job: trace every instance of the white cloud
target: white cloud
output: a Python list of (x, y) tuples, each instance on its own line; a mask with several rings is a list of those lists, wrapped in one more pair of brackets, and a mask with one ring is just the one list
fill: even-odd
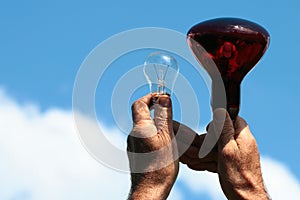
[(286, 165), (282, 163), (270, 158), (266, 156), (262, 158), (262, 168), (264, 180), (268, 191), (273, 200), (291, 199), (295, 199), (300, 197), (300, 183)]
[(205, 194), (209, 196), (211, 200), (219, 200), (226, 199), (220, 187), (217, 174), (212, 173), (195, 171), (191, 170), (185, 166), (182, 166), (181, 169), (179, 176), (179, 179), (188, 186), (189, 189), (195, 194)]
[[(79, 138), (76, 132), (72, 114), (70, 111), (66, 111), (59, 109), (50, 109), (45, 112), (40, 112), (37, 106), (33, 105), (20, 105), (10, 98), (0, 88), (0, 189), (0, 200), (7, 200), (25, 199), (36, 200), (46, 200), (50, 199), (63, 200), (71, 199), (78, 200), (87, 199), (91, 200), (96, 199), (126, 199), (130, 184), (129, 175), (109, 169), (100, 164), (91, 157), (80, 143)], [(300, 186), (299, 182), (289, 170), (282, 163), (266, 157), (262, 157), (263, 172), (268, 189), (273, 199), (291, 199), (300, 196)], [(194, 172), (182, 166), (178, 179), (183, 184), (191, 191), (197, 195), (204, 194), (208, 195), (212, 199), (225, 199), (220, 188), (216, 174), (212, 174), (203, 172)], [(185, 195), (179, 184), (176, 184), (169, 199), (176, 200), (185, 199)], [(114, 134), (110, 140), (119, 145), (122, 141), (123, 137), (117, 130), (113, 130)]]
[[(266, 156), (262, 156), (261, 161), (263, 176), (267, 190), (272, 199), (273, 200), (292, 199), (297, 199), (300, 195), (300, 183), (286, 165), (281, 162), (279, 162)], [(210, 196), (211, 200), (219, 200), (226, 199), (222, 192), (221, 188), (220, 188), (217, 175), (209, 173), (203, 172), (197, 172), (190, 170), (186, 167), (182, 167), (179, 178), (188, 186), (193, 193), (198, 194), (205, 193)]]
[(27, 199), (40, 200), (55, 199), (59, 200), (74, 199), (110, 199), (126, 199), (129, 186), (129, 179), (128, 174), (119, 173), (105, 167), (94, 160), (81, 145), (74, 126), (73, 117), (71, 112), (55, 109), (51, 109), (46, 112), (42, 113), (34, 105), (20, 106), (10, 99), (1, 91), (0, 96), (0, 187), (0, 199), (4, 200), (9, 199)]

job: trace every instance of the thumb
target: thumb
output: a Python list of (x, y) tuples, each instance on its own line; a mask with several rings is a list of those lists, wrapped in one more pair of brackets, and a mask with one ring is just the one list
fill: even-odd
[(232, 121), (228, 113), (225, 109), (222, 108), (218, 108), (214, 110), (213, 123), (214, 132), (219, 140), (219, 145), (222, 149), (229, 141), (234, 139), (235, 129), (234, 129)]
[(173, 130), (172, 111), (172, 103), (170, 97), (167, 95), (163, 95), (158, 98), (157, 104), (155, 104), (154, 111), (154, 120), (158, 133), (162, 133), (173, 134)]

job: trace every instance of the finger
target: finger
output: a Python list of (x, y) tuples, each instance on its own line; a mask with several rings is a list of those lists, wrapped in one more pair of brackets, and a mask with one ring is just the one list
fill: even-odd
[(133, 123), (136, 124), (142, 123), (145, 120), (152, 120), (150, 114), (149, 106), (151, 105), (152, 94), (149, 94), (139, 99), (133, 103), (131, 109), (132, 109), (132, 113)]
[(204, 135), (199, 135), (194, 131), (188, 127), (184, 125), (177, 122), (173, 121), (173, 128), (175, 132), (176, 136), (176, 141), (178, 145), (179, 154), (181, 155), (187, 151), (194, 157), (198, 157), (199, 150), (205, 137), (205, 133)]
[(190, 165), (194, 165), (207, 162), (212, 162), (210, 161), (202, 161), (201, 159), (197, 158), (191, 158), (188, 156), (184, 154), (185, 155), (182, 155), (179, 159), (180, 162), (184, 164)]
[(186, 155), (190, 157), (191, 158), (195, 158), (199, 159), (198, 152), (199, 154), (199, 148), (198, 148), (194, 146), (190, 146), (189, 149), (188, 147), (184, 153)]
[[(184, 154), (184, 153), (189, 155), (194, 158), (205, 158), (206, 156), (210, 156), (211, 152), (215, 152), (214, 153), (218, 152), (218, 149), (216, 144), (217, 142), (217, 138), (215, 138), (213, 134), (210, 134), (214, 137), (207, 137), (207, 134), (203, 134), (199, 135), (194, 131), (188, 127), (176, 121), (173, 121), (173, 128), (176, 135), (176, 140), (177, 142), (180, 155)], [(205, 143), (206, 140), (206, 145), (204, 145)], [(210, 144), (212, 145), (207, 145)]]
[(209, 130), (205, 137), (203, 142), (202, 143), (199, 153), (199, 157), (202, 158), (209, 154), (210, 152), (215, 150), (215, 147), (218, 141), (218, 138), (215, 133)]
[(192, 143), (192, 145), (196, 146), (197, 148), (201, 148), (202, 145), (205, 138), (207, 134), (203, 134), (199, 135), (196, 135)]
[(210, 154), (212, 155), (207, 156), (204, 158), (192, 158), (187, 155), (188, 154), (182, 154), (184, 155), (180, 156), (179, 161), (184, 164), (192, 164), (194, 165), (198, 164), (210, 162), (217, 162), (218, 157), (218, 153), (216, 152), (211, 152)]
[(201, 161), (217, 161), (218, 149), (216, 148), (211, 149), (211, 150), (206, 156), (202, 157), (199, 156), (199, 154), (201, 146), (194, 146), (193, 144), (189, 145), (185, 144), (184, 142), (180, 141), (177, 140), (177, 144), (180, 157), (181, 156), (186, 156), (192, 159), (197, 159)]
[(186, 165), (191, 169), (199, 171), (204, 171), (206, 170), (210, 172), (217, 173), (217, 163), (215, 162), (209, 162), (205, 163), (201, 163), (193, 165), (188, 165), (190, 164)]
[(144, 121), (146, 123), (141, 124), (141, 123), (134, 125), (133, 129), (132, 130), (129, 135), (129, 136), (139, 138), (149, 138), (149, 139), (157, 134), (157, 130), (152, 120)]
[(254, 145), (257, 146), (256, 141), (250, 130), (250, 129), (246, 121), (242, 118), (238, 116), (237, 117), (235, 123), (236, 128), (236, 132), (234, 137), (237, 144), (244, 144), (243, 146), (245, 146), (245, 144), (256, 144)]
[[(235, 130), (236, 134), (239, 134), (244, 128), (248, 127), (248, 125), (246, 121), (242, 118), (238, 116), (237, 115), (235, 122)], [(237, 137), (237, 135), (234, 136)]]
[(222, 149), (230, 140), (234, 140), (234, 136), (235, 132), (232, 121), (228, 113), (225, 109), (221, 108), (217, 108), (214, 112), (213, 123), (214, 134), (215, 134), (218, 139), (219, 137), (219, 144)]
[(198, 135), (197, 133), (187, 126), (178, 122), (173, 120), (173, 127), (174, 133), (176, 136), (176, 140), (179, 141), (180, 141), (188, 145), (192, 144), (196, 146), (201, 146), (203, 140), (205, 136)]
[(170, 97), (167, 95), (161, 95), (158, 99), (157, 104), (155, 104), (154, 109), (154, 119), (155, 125), (157, 129), (158, 133), (166, 133), (174, 135), (173, 134), (173, 130), (172, 111), (172, 103)]
[(186, 164), (190, 163), (192, 159), (189, 157), (185, 155), (183, 155), (179, 157), (179, 161), (184, 164)]
[[(213, 150), (210, 152), (204, 157), (203, 158), (199, 157), (199, 148), (197, 148), (193, 146), (192, 146), (188, 148), (184, 153), (180, 154), (183, 159), (185, 159), (186, 163), (188, 161), (190, 162), (194, 160), (196, 160), (198, 162), (209, 162), (213, 161), (217, 162), (218, 156), (218, 151), (214, 150)], [(179, 147), (182, 143), (177, 143)]]
[(199, 158), (198, 156), (199, 150), (200, 149), (192, 145), (188, 145), (180, 141), (177, 141), (177, 144), (179, 155), (186, 155), (190, 157), (191, 158)]

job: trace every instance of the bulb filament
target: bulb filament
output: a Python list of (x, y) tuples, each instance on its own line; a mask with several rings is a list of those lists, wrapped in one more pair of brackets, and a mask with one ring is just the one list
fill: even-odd
[(168, 67), (164, 70), (162, 69), (158, 69), (156, 64), (154, 64), (154, 66), (157, 78), (157, 93), (160, 94), (166, 94), (165, 85), (165, 78), (169, 68), (169, 65), (166, 66)]

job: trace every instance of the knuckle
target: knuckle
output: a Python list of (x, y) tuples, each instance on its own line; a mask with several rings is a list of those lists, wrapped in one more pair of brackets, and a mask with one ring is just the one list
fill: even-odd
[(138, 100), (134, 101), (131, 107), (132, 111), (136, 110), (140, 105), (142, 103)]
[(234, 132), (234, 131), (233, 127), (227, 124), (224, 124), (222, 131), (222, 133), (230, 133)]
[(227, 144), (228, 145), (225, 145), (223, 149), (221, 151), (221, 155), (226, 159), (231, 159), (235, 157), (237, 152), (236, 153), (235, 147), (234, 149), (231, 145)]

